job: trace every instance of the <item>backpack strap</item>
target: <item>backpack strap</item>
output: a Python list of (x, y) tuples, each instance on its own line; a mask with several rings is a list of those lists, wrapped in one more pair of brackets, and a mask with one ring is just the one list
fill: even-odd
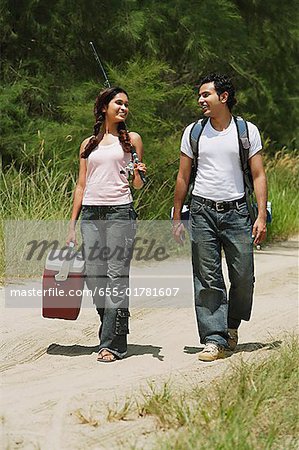
[(249, 151), (250, 145), (248, 129), (248, 127), (247, 123), (242, 117), (238, 116), (234, 116), (234, 119), (237, 126), (238, 134), (239, 138), (241, 141), (243, 148)]
[(233, 116), (237, 128), (239, 147), (239, 151), (241, 166), (243, 173), (245, 189), (250, 196), (253, 192), (253, 181), (251, 172), (250, 167), (248, 162), (249, 158), (249, 153), (250, 145), (248, 127), (247, 122), (241, 117), (237, 116)]
[(198, 154), (198, 146), (200, 137), (205, 126), (209, 118), (201, 119), (194, 123), (190, 131), (189, 140), (193, 155), (191, 171), (189, 182), (188, 190), (185, 201), (189, 206), (190, 204), (195, 180), (197, 172)]
[(197, 167), (198, 149), (199, 140), (205, 126), (208, 121), (208, 118), (203, 118), (194, 123), (193, 127), (191, 129), (189, 138), (190, 142), (190, 144), (193, 154), (193, 162), (196, 167)]

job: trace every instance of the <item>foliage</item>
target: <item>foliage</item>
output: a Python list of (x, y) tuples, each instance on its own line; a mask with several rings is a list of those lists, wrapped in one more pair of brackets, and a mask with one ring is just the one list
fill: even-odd
[[(3, 88), (0, 93), (3, 143), (0, 148), (5, 163), (15, 160), (23, 163), (21, 150), (24, 146), (34, 149), (37, 129), (45, 136), (56, 134), (58, 147), (66, 148), (63, 137), (75, 134), (73, 144), (77, 145), (92, 125), (91, 108), (101, 76), (88, 43), (93, 40), (105, 64), (110, 67), (111, 80), (125, 85), (129, 92), (134, 110), (132, 126), (143, 135), (149, 135), (148, 146), (158, 135), (162, 141), (175, 128), (191, 122), (198, 114), (192, 88), (200, 76), (212, 70), (230, 73), (239, 89), (239, 104), (235, 111), (256, 122), (267, 137), (276, 143), (274, 150), (285, 145), (294, 149), (297, 130), (298, 102), (296, 52), (298, 44), (297, 17), (297, 1), (291, 0), (286, 3), (275, 0), (215, 0), (212, 7), (208, 0), (186, 2), (181, 0), (159, 2), (155, 0), (144, 2), (137, 0), (78, 0), (74, 3), (69, 0), (54, 0), (49, 3), (44, 0), (2, 0), (0, 25), (2, 31), (1, 44)], [(74, 156), (66, 147), (69, 160)], [(74, 125), (77, 132), (67, 133)], [(81, 129), (74, 116), (81, 119)]]
[[(76, 173), (70, 164), (67, 169), (68, 159), (63, 159), (62, 155), (54, 153), (50, 158), (45, 159), (45, 148), (48, 144), (41, 136), (37, 136), (38, 146), (38, 153), (31, 159), (31, 171), (25, 170), (23, 166), (10, 165), (12, 167), (0, 173), (0, 216), (4, 219), (68, 219), (71, 210), (72, 194), (76, 180)], [(166, 141), (154, 143), (153, 151), (149, 158), (149, 172), (148, 183), (142, 190), (133, 192), (135, 199), (135, 205), (141, 219), (151, 219), (168, 220), (170, 208), (172, 207), (175, 182), (179, 161), (177, 149), (180, 137), (178, 132)], [(286, 238), (298, 231), (298, 173), (299, 169), (298, 156), (284, 151), (276, 153), (275, 158), (266, 160), (266, 169), (269, 182), (269, 198), (272, 202), (273, 216), (273, 222), (269, 227), (269, 239)], [(24, 160), (28, 160), (28, 156), (24, 152)], [(78, 165), (77, 154), (74, 165)]]
[[(76, 180), (76, 171), (68, 163), (68, 159), (62, 159), (60, 154), (53, 154), (51, 158), (45, 160), (44, 154), (47, 144), (41, 136), (37, 136), (38, 146), (38, 153), (33, 155), (30, 170), (14, 164), (7, 170), (0, 170), (0, 282), (4, 275), (4, 250), (3, 219), (34, 220), (68, 220), (71, 212), (72, 196)], [(275, 158), (266, 160), (266, 167), (269, 183), (269, 198), (272, 203), (273, 222), (268, 227), (268, 241), (285, 239), (294, 234), (298, 233), (298, 189), (299, 171), (298, 156), (282, 150), (276, 154)], [(149, 160), (150, 174), (148, 178), (148, 183), (142, 190), (134, 192), (135, 204), (140, 219), (169, 220), (169, 213), (173, 203), (173, 195), (178, 163), (177, 147), (180, 139), (179, 134), (175, 134), (166, 142), (156, 142), (152, 156)], [(23, 160), (28, 161), (26, 153)], [(78, 164), (77, 157), (74, 166)], [(167, 149), (163, 153), (163, 146)], [(157, 159), (156, 154), (161, 155)]]
[[(0, 91), (0, 108), (3, 119), (2, 124), (2, 146), (1, 150), (4, 166), (11, 161), (15, 161), (17, 166), (21, 165), (31, 170), (34, 157), (39, 153), (40, 139), (44, 139), (44, 146), (43, 153), (46, 160), (56, 155), (61, 155), (62, 167), (71, 166), (75, 170), (77, 166), (79, 146), (83, 139), (92, 134), (94, 120), (92, 112), (95, 95), (100, 89), (99, 85), (93, 81), (76, 84), (71, 90), (63, 91), (56, 93), (56, 105), (49, 104), (46, 100), (50, 93), (45, 90), (43, 96), (40, 89), (36, 88), (31, 78), (27, 77)], [(133, 91), (136, 95), (130, 96), (130, 112), (128, 126), (132, 129), (140, 131), (146, 148), (148, 148), (150, 154), (158, 134), (164, 139), (182, 127), (178, 117), (172, 114), (172, 110), (177, 110), (183, 98), (190, 98), (190, 92), (184, 85), (174, 86), (163, 78), (172, 72), (166, 64), (155, 60), (142, 61), (138, 58), (128, 62), (120, 73), (111, 67), (109, 71), (115, 83), (123, 86), (129, 93)]]
[(284, 239), (293, 234), (298, 233), (299, 225), (298, 220), (299, 198), (299, 158), (297, 154), (288, 153), (284, 150), (276, 153), (275, 158), (266, 161), (266, 167), (269, 189), (269, 199), (272, 203), (272, 207), (273, 223), (268, 226), (268, 239), (273, 240)]
[[(269, 234), (270, 239), (288, 236), (299, 229), (296, 215), (298, 200), (295, 181), (297, 165), (293, 155), (288, 156), (293, 167), (286, 163), (286, 154), (296, 148), (298, 105), (296, 59), (298, 41), (296, 0), (285, 3), (275, 0), (215, 0), (212, 7), (208, 0), (186, 2), (182, 0), (168, 1), (112, 0), (86, 1), (54, 0), (50, 3), (43, 0), (2, 0), (0, 7), (2, 82), (0, 93), (1, 132), (0, 155), (1, 172), (0, 207), (2, 217), (35, 218), (64, 218), (69, 215), (71, 196), (78, 170), (78, 152), (80, 144), (93, 130), (93, 103), (96, 95), (103, 85), (102, 76), (89, 48), (89, 41), (93, 40), (104, 63), (112, 83), (121, 85), (129, 92), (130, 104), (129, 128), (140, 133), (144, 143), (149, 182), (145, 189), (134, 194), (140, 217), (146, 219), (168, 219), (178, 165), (178, 153), (180, 137), (184, 127), (198, 116), (197, 97), (194, 86), (201, 75), (212, 70), (225, 71), (232, 76), (239, 90), (236, 112), (255, 122), (261, 130), (267, 147), (269, 184), (274, 218)], [(284, 148), (284, 157), (271, 158), (280, 148)]]

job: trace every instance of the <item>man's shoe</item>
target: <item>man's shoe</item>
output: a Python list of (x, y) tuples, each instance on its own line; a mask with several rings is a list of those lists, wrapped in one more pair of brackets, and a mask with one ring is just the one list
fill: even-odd
[(205, 346), (203, 350), (199, 353), (198, 358), (199, 360), (204, 361), (212, 361), (226, 357), (225, 356), (225, 348), (212, 342), (208, 342)]
[(228, 328), (228, 345), (230, 350), (234, 351), (238, 343), (238, 329), (236, 329)]

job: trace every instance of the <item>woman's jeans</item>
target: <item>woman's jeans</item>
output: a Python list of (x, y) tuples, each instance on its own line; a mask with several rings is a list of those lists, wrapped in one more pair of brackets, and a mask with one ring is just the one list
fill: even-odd
[[(211, 207), (202, 203), (194, 196), (191, 203), (191, 236), (194, 291), (196, 316), (201, 343), (214, 342), (227, 348), (227, 334), (228, 328), (234, 328), (231, 323), (239, 323), (243, 320), (249, 320), (251, 314), (254, 282), (253, 247), (252, 228), (246, 204), (245, 202), (237, 208), (222, 212), (218, 212)], [(222, 271), (221, 254), (223, 248), (228, 269), (230, 285), (228, 300)]]
[(115, 206), (82, 206), (81, 215), (81, 230), (83, 242), (83, 251), (85, 262), (86, 281), (88, 289), (92, 291), (93, 299), (101, 319), (101, 326), (99, 331), (100, 345), (100, 350), (106, 349), (121, 359), (127, 353), (127, 335), (129, 331), (128, 323), (129, 317), (129, 273), (136, 230), (136, 220), (137, 216), (132, 204)]

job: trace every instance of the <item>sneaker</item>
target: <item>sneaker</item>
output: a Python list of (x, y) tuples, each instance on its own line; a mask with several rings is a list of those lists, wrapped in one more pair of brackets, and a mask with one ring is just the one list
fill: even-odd
[(224, 347), (223, 347), (212, 342), (208, 342), (205, 346), (203, 350), (199, 353), (198, 359), (202, 361), (212, 361), (226, 357), (225, 356), (225, 352)]
[(238, 343), (238, 330), (236, 329), (228, 328), (228, 345), (230, 350), (234, 351)]

